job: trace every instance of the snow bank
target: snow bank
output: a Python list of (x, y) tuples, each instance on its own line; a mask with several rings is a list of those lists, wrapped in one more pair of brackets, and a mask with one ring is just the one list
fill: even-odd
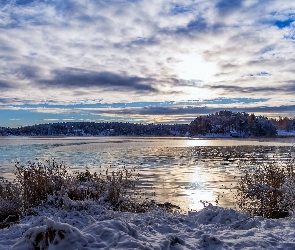
[(59, 210), (51, 208), (40, 208), (35, 210), (34, 215), (23, 218), (21, 222), (5, 229), (0, 230), (0, 249), (61, 249), (65, 250), (70, 249), (182, 249), (265, 249), (295, 249), (295, 223), (293, 217), (281, 219), (265, 219), (261, 217), (251, 217), (247, 214), (230, 209), (210, 205), (199, 212), (191, 212), (187, 215), (170, 213), (160, 210), (139, 214), (109, 211), (99, 206), (92, 206), (88, 210), (72, 211)]
[(277, 131), (277, 135), (280, 136), (292, 136), (293, 137), (294, 136), (295, 138), (295, 131), (294, 130), (292, 131), (278, 130)]

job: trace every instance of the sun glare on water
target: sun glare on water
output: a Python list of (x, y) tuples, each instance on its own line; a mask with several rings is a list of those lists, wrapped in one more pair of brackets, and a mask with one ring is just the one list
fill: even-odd
[(205, 205), (211, 203), (211, 204), (215, 204), (216, 198), (213, 191), (211, 190), (185, 190), (185, 193), (189, 202), (188, 209), (187, 211), (199, 211), (205, 207)]
[(192, 173), (188, 176), (187, 177), (190, 183), (190, 188), (185, 190), (184, 192), (186, 195), (189, 201), (189, 205), (188, 209), (196, 211), (201, 210), (206, 202), (214, 203), (216, 199), (213, 189), (204, 190), (204, 185), (208, 182), (210, 178), (210, 174), (203, 171), (201, 166), (196, 165), (194, 172), (195, 173)]

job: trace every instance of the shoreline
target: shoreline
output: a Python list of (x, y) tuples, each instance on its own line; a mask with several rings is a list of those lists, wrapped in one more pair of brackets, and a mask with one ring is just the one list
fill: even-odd
[(280, 138), (290, 138), (295, 137), (295, 131), (290, 131), (292, 132), (286, 132), (277, 134), (277, 135), (272, 137), (264, 136), (232, 136), (229, 134), (208, 134), (204, 135), (184, 136), (170, 136), (164, 135), (166, 136), (152, 135), (41, 135), (43, 136), (37, 135), (39, 136), (31, 135), (32, 136), (24, 135), (0, 135), (0, 138), (14, 138), (12, 137), (19, 138), (72, 138), (76, 137), (81, 138), (119, 138), (119, 137), (126, 138), (149, 138), (176, 139), (256, 139), (267, 138), (271, 139)]

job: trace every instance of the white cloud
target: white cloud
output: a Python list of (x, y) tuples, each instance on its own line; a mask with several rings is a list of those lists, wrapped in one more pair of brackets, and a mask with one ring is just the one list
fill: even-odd
[[(104, 1), (69, 0), (55, 1), (22, 1), (28, 3), (20, 6), (11, 1), (6, 4), (0, 4), (0, 48), (1, 98), (22, 100), (27, 103), (41, 103), (49, 99), (57, 103), (75, 103), (82, 99), (90, 100), (98, 99), (104, 102), (148, 101), (179, 101), (211, 95), (211, 97), (239, 95), (262, 97), (266, 95), (277, 104), (290, 104), (295, 91), (291, 86), (286, 92), (286, 85), (291, 85), (295, 75), (294, 69), (295, 33), (293, 23), (282, 28), (275, 25), (276, 21), (284, 21), (294, 18), (295, 3), (288, 1), (232, 1), (233, 6), (224, 1), (202, 1), (180, 0)], [(102, 83), (95, 87), (81, 80), (80, 85), (69, 81), (57, 86), (52, 83), (61, 79), (63, 75), (72, 74), (73, 70), (77, 72), (90, 72), (97, 76), (104, 72), (140, 82), (119, 86), (118, 84), (107, 88)], [(261, 87), (261, 91), (251, 93), (242, 90), (257, 87)], [(141, 91), (143, 79), (150, 79), (144, 82), (148, 91)], [(213, 89), (213, 86), (231, 86), (231, 91), (226, 88)], [(266, 87), (278, 89), (273, 92), (264, 92)], [(256, 76), (260, 72), (267, 72), (268, 76), (262, 77)], [(192, 80), (186, 87), (184, 83), (188, 80)], [(56, 72), (63, 72), (59, 76)], [(246, 77), (252, 75), (256, 77)]]

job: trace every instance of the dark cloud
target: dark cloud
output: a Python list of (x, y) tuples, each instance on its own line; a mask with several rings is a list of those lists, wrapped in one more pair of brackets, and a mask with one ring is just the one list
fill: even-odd
[(13, 88), (13, 84), (9, 83), (9, 82), (4, 80), (0, 80), (0, 93), (2, 89), (3, 90), (7, 90)]
[(244, 87), (228, 85), (221, 85), (207, 86), (211, 89), (219, 89), (223, 90), (223, 93), (243, 93), (243, 94), (247, 93), (251, 94), (252, 93), (258, 93), (258, 92), (266, 94), (264, 93), (289, 93), (289, 94), (294, 92), (295, 95), (295, 85), (293, 81), (292, 81), (288, 83), (278, 84), (277, 87)]
[(202, 113), (203, 114), (208, 114), (211, 112), (215, 112), (221, 109), (214, 109), (206, 107), (148, 107), (150, 108), (145, 108), (141, 109), (138, 113), (141, 115), (185, 115), (183, 114), (190, 115)]
[(150, 92), (158, 92), (158, 90), (151, 86), (153, 79), (149, 78), (145, 78), (134, 76), (129, 76), (122, 74), (121, 75), (109, 72), (100, 72), (86, 71), (74, 69), (69, 69), (67, 70), (55, 70), (53, 73), (53, 78), (49, 80), (40, 80), (39, 83), (48, 87), (76, 88), (106, 88), (111, 90), (122, 91)]
[(134, 108), (114, 109), (110, 109), (95, 111), (90, 110), (92, 113), (96, 113), (112, 115), (124, 115), (124, 116), (128, 115), (132, 116), (136, 115), (151, 116), (155, 115), (164, 116), (170, 116), (181, 115), (197, 117), (198, 115), (209, 114), (217, 112), (221, 110), (230, 110), (234, 112), (261, 113), (269, 113), (274, 112), (272, 113), (281, 112), (283, 113), (288, 112), (294, 112), (295, 108), (295, 105), (284, 106), (270, 107), (263, 107), (237, 108), (233, 108), (229, 106), (221, 105), (223, 106), (214, 108), (205, 106), (201, 107), (188, 106), (186, 107), (157, 107), (151, 106), (153, 107)]
[(295, 80), (289, 80), (291, 81), (287, 81), (282, 87), (282, 89), (288, 93), (294, 93), (295, 95)]
[(272, 92), (280, 90), (280, 88), (268, 87), (243, 87), (228, 85), (216, 85), (212, 86), (209, 86), (210, 89), (219, 89), (223, 90), (224, 93), (249, 93), (266, 92)]
[(239, 9), (242, 7), (243, 0), (222, 0), (218, 2), (215, 7), (216, 7), (220, 15), (226, 15)]
[(131, 108), (115, 109), (104, 109), (106, 110), (101, 109), (98, 111), (92, 111), (91, 109), (91, 112), (112, 115), (149, 115), (147, 116), (154, 115), (190, 115), (202, 113), (203, 114), (208, 114), (211, 112), (215, 112), (220, 110), (220, 108), (214, 109), (206, 107), (162, 107), (152, 106), (150, 107)]
[[(6, 88), (18, 88), (20, 83), (24, 80), (29, 81), (33, 83), (38, 81), (42, 76), (41, 73), (41, 69), (38, 67), (22, 65), (19, 65), (15, 68), (11, 68), (10, 70), (10, 74), (13, 78), (18, 80), (9, 81), (7, 80), (0, 80), (0, 89)], [(26, 87), (24, 86), (23, 86), (24, 88)]]
[(40, 72), (40, 68), (32, 66), (28, 66), (24, 65), (22, 66), (18, 66), (20, 67), (16, 70), (16, 75), (21, 79), (25, 79), (36, 80), (37, 77), (38, 79)]

